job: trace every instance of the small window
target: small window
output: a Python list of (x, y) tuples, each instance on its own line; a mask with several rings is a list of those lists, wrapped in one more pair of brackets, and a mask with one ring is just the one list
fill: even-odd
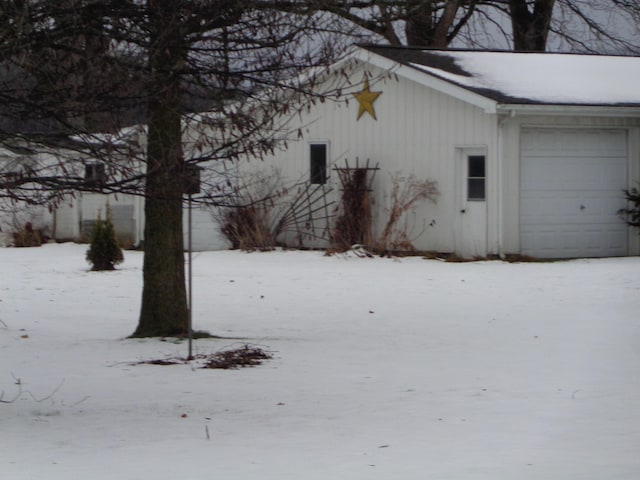
[(327, 144), (322, 144), (319, 143), (315, 144), (310, 144), (310, 184), (326, 184), (327, 178), (327, 174), (326, 170), (327, 166)]
[(467, 188), (467, 200), (484, 201), (486, 194), (485, 155), (470, 155), (467, 157), (468, 165)]
[(85, 182), (89, 185), (99, 185), (104, 183), (106, 177), (105, 172), (105, 165), (101, 163), (91, 163), (85, 165)]

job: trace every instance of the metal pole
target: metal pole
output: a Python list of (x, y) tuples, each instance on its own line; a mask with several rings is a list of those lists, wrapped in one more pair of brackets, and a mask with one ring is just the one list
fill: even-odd
[(189, 192), (188, 201), (188, 356), (187, 360), (193, 360), (192, 349), (193, 338), (192, 323), (192, 313), (193, 309), (192, 305), (192, 194)]

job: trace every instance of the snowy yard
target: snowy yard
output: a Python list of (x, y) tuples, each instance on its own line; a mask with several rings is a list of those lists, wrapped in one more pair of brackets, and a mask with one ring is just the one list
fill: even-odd
[(210, 353), (249, 342), (273, 352), (274, 358), (257, 367), (235, 370), (201, 370), (188, 365), (133, 365), (137, 361), (187, 355), (187, 344), (156, 339), (136, 340), (124, 338), (135, 330), (140, 298), (142, 253), (129, 251), (117, 272), (93, 273), (84, 260), (85, 246), (62, 244), (30, 249), (0, 249), (0, 387), (5, 402), (22, 393), (14, 402), (0, 404), (0, 477), (7, 480), (147, 480), (204, 479), (273, 480), (529, 480), (638, 480), (640, 474), (640, 257), (513, 264), (500, 262), (448, 263), (418, 258), (389, 259), (324, 256), (318, 252), (211, 252), (194, 255), (194, 328), (229, 338), (196, 340), (195, 352)]

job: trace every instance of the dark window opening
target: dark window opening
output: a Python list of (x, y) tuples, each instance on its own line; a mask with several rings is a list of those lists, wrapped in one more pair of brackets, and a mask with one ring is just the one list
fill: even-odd
[(105, 170), (105, 165), (101, 163), (92, 163), (85, 165), (85, 182), (89, 185), (100, 185), (104, 182), (106, 177)]
[(327, 144), (310, 144), (310, 184), (326, 184), (327, 178)]
[(486, 188), (485, 157), (484, 155), (471, 155), (467, 157), (468, 161), (467, 193), (467, 199), (469, 200), (484, 201), (486, 197)]

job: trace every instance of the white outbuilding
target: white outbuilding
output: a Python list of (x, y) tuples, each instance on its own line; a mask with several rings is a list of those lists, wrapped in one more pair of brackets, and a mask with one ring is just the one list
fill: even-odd
[(300, 136), (264, 162), (275, 165), (285, 179), (305, 178), (310, 184), (326, 183), (333, 201), (339, 203), (341, 187), (336, 169), (357, 164), (377, 167), (370, 187), (374, 238), (384, 228), (394, 181), (410, 178), (436, 180), (439, 193), (437, 203), (423, 202), (403, 217), (404, 233), (417, 250), (454, 253), (465, 258), (513, 254), (544, 258), (623, 256), (640, 254), (640, 236), (619, 217), (618, 211), (626, 205), (623, 190), (636, 186), (640, 176), (640, 57), (545, 53), (443, 50), (363, 45), (334, 70), (348, 77), (351, 88), (343, 90), (343, 100), (320, 102), (298, 117)]

